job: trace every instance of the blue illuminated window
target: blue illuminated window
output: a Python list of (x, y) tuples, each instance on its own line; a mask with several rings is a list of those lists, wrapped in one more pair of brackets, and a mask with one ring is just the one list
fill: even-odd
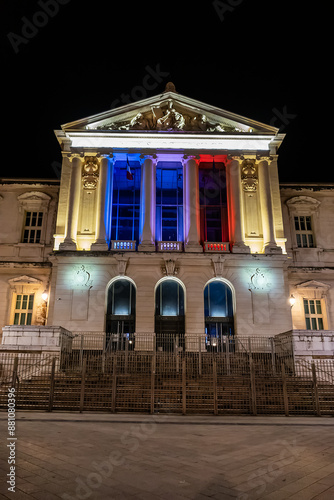
[(225, 164), (217, 163), (214, 169), (212, 164), (201, 163), (201, 167), (199, 170), (199, 194), (201, 214), (201, 240), (212, 242), (229, 242), (228, 227), (227, 198), (226, 189), (226, 173)]
[(110, 286), (108, 292), (108, 296), (107, 315), (131, 315), (135, 314), (135, 301), (136, 293), (134, 285), (129, 281), (124, 279), (120, 279), (113, 282)]
[(204, 293), (204, 305), (205, 317), (213, 317), (220, 318), (233, 317), (232, 292), (230, 288), (226, 284), (218, 280), (210, 282), (205, 288)]
[(184, 316), (184, 292), (182, 286), (174, 280), (165, 280), (157, 287), (156, 294), (156, 315), (161, 316)]
[(183, 171), (180, 163), (159, 162), (157, 167), (156, 190), (156, 239), (159, 241), (183, 241)]
[(139, 233), (139, 221), (140, 199), (140, 178), (141, 172), (139, 162), (130, 162), (131, 172), (133, 176), (133, 181), (127, 178), (126, 162), (118, 161), (114, 165), (113, 183), (112, 214), (111, 240), (136, 240), (138, 243)]

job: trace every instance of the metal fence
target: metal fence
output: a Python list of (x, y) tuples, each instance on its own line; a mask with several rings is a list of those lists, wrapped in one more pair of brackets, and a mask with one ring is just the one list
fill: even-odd
[(86, 333), (75, 336), (72, 344), (58, 356), (41, 353), (0, 352), (0, 408), (6, 409), (8, 388), (16, 386), (16, 409), (56, 410), (128, 412), (198, 414), (228, 415), (235, 414), (334, 415), (334, 360), (294, 361), (291, 347), (287, 344), (282, 345), (273, 338), (253, 337), (248, 338), (224, 336), (213, 343), (204, 336), (185, 336), (167, 335), (161, 349), (157, 345), (155, 336), (135, 334), (134, 338), (115, 339), (113, 345), (104, 333)]

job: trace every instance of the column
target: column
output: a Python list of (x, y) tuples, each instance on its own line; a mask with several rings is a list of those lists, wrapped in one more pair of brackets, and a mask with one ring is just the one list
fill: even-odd
[(106, 229), (105, 219), (106, 215), (106, 208), (108, 181), (108, 176), (109, 158), (102, 157), (100, 161), (100, 167), (99, 176), (97, 197), (96, 206), (96, 228), (95, 233), (96, 237), (95, 241), (91, 246), (91, 250), (98, 251), (104, 251), (108, 250), (107, 238)]
[(198, 170), (199, 160), (199, 156), (191, 156), (185, 155), (183, 164), (184, 180), (184, 246), (185, 252), (203, 252), (203, 248), (200, 244), (200, 218), (199, 195), (199, 174)]
[(156, 199), (156, 171), (157, 155), (144, 155), (140, 157), (143, 161), (141, 172), (140, 208), (140, 233), (139, 238), (140, 242), (138, 246), (138, 251), (155, 251), (155, 229)]
[(70, 186), (67, 211), (67, 220), (66, 225), (64, 242), (59, 244), (59, 250), (76, 250), (76, 242), (79, 212), (81, 188), (82, 163), (82, 159), (78, 157), (72, 157), (72, 164)]
[(259, 189), (261, 209), (262, 224), (263, 228), (264, 250), (265, 253), (282, 253), (282, 248), (277, 246), (275, 239), (274, 221), (271, 194), (271, 190), (269, 173), (268, 160), (261, 160), (258, 165)]
[(241, 186), (241, 174), (239, 160), (233, 159), (227, 163), (227, 186), (229, 209), (229, 219), (230, 237), (232, 245), (232, 253), (250, 253), (250, 248), (245, 243), (244, 215), (243, 214), (243, 202)]

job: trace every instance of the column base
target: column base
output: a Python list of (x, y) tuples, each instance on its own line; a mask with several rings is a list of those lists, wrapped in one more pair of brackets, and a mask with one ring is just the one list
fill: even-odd
[(264, 253), (267, 254), (282, 254), (282, 248), (276, 245), (278, 244), (274, 243), (268, 243), (268, 244), (264, 246)]
[(234, 253), (250, 253), (250, 247), (246, 245), (243, 243), (237, 243), (233, 244), (231, 252)]
[(75, 250), (77, 249), (76, 242), (72, 240), (66, 241), (65, 239), (65, 241), (59, 244), (59, 250), (62, 251), (68, 251)]
[(149, 243), (144, 242), (142, 243), (140, 243), (137, 248), (138, 251), (153, 252), (157, 251), (156, 250), (156, 245), (152, 243), (148, 242)]
[(93, 243), (92, 243), (90, 248), (92, 252), (93, 251), (108, 251), (108, 246), (106, 242), (104, 241), (97, 241)]
[(194, 253), (198, 253), (198, 252), (202, 253), (203, 251), (203, 246), (196, 242), (194, 243), (189, 242), (184, 244), (184, 250), (185, 252)]

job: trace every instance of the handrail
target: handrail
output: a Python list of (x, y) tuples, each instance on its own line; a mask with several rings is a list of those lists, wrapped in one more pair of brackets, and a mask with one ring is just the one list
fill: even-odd
[[(320, 360), (314, 360), (311, 362), (307, 360), (303, 359), (297, 359), (296, 361), (296, 365), (300, 365), (307, 369), (312, 375), (312, 364), (313, 362), (315, 366), (318, 373), (320, 372), (326, 376), (325, 380), (322, 379), (320, 375), (319, 379), (320, 381), (324, 381), (334, 385), (334, 378), (333, 374), (328, 371), (324, 370), (319, 362)], [(334, 361), (333, 363), (333, 369), (334, 367)]]

